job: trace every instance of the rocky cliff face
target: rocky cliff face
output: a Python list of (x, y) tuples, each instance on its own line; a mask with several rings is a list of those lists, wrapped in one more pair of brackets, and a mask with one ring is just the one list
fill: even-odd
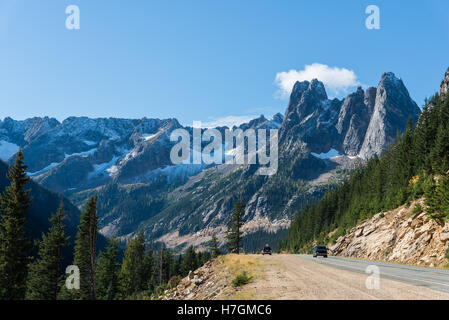
[(414, 208), (419, 204), (422, 206), (423, 199), (411, 204), (409, 207), (403, 206), (397, 209), (384, 213), (380, 213), (352, 229), (348, 234), (337, 239), (336, 243), (329, 247), (333, 254), (342, 256), (375, 260), (396, 262), (404, 264), (438, 267), (445, 266), (448, 262), (445, 256), (449, 243), (449, 223), (439, 223), (429, 218), (425, 212), (421, 212), (413, 213)]
[(364, 141), (359, 154), (362, 158), (367, 159), (371, 157), (375, 154), (381, 152), (385, 147), (393, 142), (398, 132), (404, 132), (407, 121), (410, 120), (415, 124), (420, 114), (420, 110), (416, 103), (411, 99), (409, 94), (402, 81), (395, 77), (393, 73), (384, 73), (377, 89), (373, 113), (371, 117)]
[(323, 84), (318, 80), (299, 82), (295, 84), (280, 132), (280, 142), (287, 150), (298, 140), (306, 143), (310, 151), (316, 153), (326, 153), (332, 149), (337, 150), (341, 155), (356, 156), (366, 159), (381, 151), (395, 139), (397, 132), (403, 132), (408, 119), (416, 122), (420, 114), (420, 110), (409, 94), (402, 81), (392, 73), (385, 73), (382, 77), (377, 88), (370, 87), (365, 91), (359, 88), (342, 101), (328, 99)]

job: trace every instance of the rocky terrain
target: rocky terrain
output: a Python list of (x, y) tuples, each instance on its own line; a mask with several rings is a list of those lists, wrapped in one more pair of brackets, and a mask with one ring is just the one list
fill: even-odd
[(231, 281), (228, 277), (223, 277), (223, 272), (218, 271), (224, 263), (221, 259), (209, 260), (203, 267), (194, 271), (190, 271), (189, 275), (181, 280), (179, 284), (174, 289), (166, 291), (163, 300), (211, 300), (222, 295), (225, 289), (229, 289)]
[(349, 231), (346, 235), (337, 239), (336, 243), (328, 247), (334, 255), (382, 261), (395, 262), (413, 265), (436, 267), (442, 267), (449, 264), (445, 256), (449, 245), (449, 223), (438, 222), (432, 219), (423, 211), (415, 208), (424, 207), (423, 200), (414, 202), (409, 206), (402, 206), (394, 210), (378, 214)]

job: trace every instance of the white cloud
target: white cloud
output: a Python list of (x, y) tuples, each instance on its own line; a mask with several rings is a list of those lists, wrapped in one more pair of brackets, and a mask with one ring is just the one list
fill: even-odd
[(306, 65), (303, 70), (289, 70), (291, 71), (277, 73), (275, 82), (279, 89), (278, 93), (281, 98), (288, 98), (290, 95), (294, 85), (298, 81), (310, 81), (314, 79), (317, 79), (324, 83), (329, 96), (339, 96), (348, 93), (349, 89), (360, 85), (357, 79), (355, 72), (346, 68), (330, 67), (326, 65), (317, 63), (314, 63), (310, 65)]
[(246, 123), (258, 117), (253, 115), (247, 116), (234, 116), (230, 115), (232, 116), (228, 116), (220, 118), (212, 118), (210, 121), (202, 122), (201, 125), (204, 128), (212, 128), (224, 126), (231, 128), (235, 125), (236, 126), (238, 126), (243, 123)]

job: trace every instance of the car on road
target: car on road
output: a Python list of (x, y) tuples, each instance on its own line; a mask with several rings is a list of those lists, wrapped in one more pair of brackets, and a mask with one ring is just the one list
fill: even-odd
[(272, 250), (270, 246), (267, 243), (264, 248), (262, 250), (262, 255), (268, 254), (270, 255), (272, 254)]
[(328, 257), (328, 249), (324, 246), (315, 246), (313, 249), (313, 257), (315, 258), (319, 256), (326, 258)]

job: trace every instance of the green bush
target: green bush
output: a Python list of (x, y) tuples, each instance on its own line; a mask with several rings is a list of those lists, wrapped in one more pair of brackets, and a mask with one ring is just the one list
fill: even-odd
[(171, 277), (169, 281), (168, 282), (167, 286), (169, 289), (173, 289), (174, 288), (181, 282), (182, 278), (180, 275), (174, 275), (176, 276)]
[(423, 208), (421, 204), (419, 203), (417, 203), (412, 212), (412, 216), (417, 216), (423, 212)]
[(232, 284), (235, 288), (236, 287), (242, 286), (248, 284), (251, 280), (253, 278), (249, 276), (246, 271), (244, 271), (238, 275), (233, 279)]

